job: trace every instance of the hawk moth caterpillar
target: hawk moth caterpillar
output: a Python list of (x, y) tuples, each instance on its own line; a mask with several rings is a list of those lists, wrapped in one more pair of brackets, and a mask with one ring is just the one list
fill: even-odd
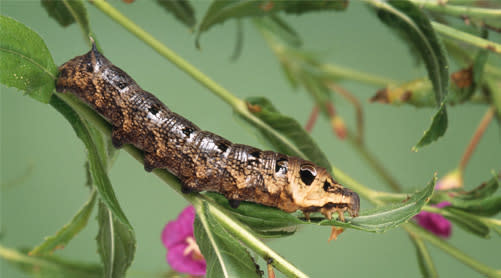
[(229, 201), (232, 207), (237, 207), (240, 201), (248, 201), (278, 208), (286, 212), (302, 211), (307, 219), (311, 212), (320, 212), (330, 220), (334, 212), (338, 212), (338, 218), (344, 222), (344, 211), (354, 217), (359, 215), (359, 195), (337, 183), (330, 175), (327, 170), (303, 159), (271, 151), (264, 151), (247, 145), (235, 144), (213, 133), (202, 130), (192, 122), (173, 112), (152, 94), (144, 90), (126, 73), (114, 65), (93, 46), (88, 53), (74, 58), (60, 66), (56, 87), (57, 92), (70, 92), (94, 109), (112, 125), (112, 144), (119, 149), (124, 144), (132, 144), (144, 152), (144, 167), (147, 172), (157, 168), (165, 168), (181, 180), (183, 192), (213, 191), (224, 195)]

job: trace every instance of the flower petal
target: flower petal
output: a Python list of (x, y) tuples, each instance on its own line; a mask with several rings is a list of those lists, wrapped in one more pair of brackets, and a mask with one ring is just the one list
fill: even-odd
[(183, 253), (186, 247), (186, 245), (179, 244), (169, 248), (167, 256), (167, 261), (172, 268), (177, 271), (183, 273), (187, 273), (196, 276), (201, 276), (205, 275), (206, 265), (205, 261), (195, 260), (192, 259), (191, 254), (184, 256)]
[(162, 232), (161, 238), (163, 243), (168, 250), (170, 247), (180, 242), (185, 242), (186, 237), (193, 237), (193, 226), (195, 215), (195, 211), (193, 206), (188, 206), (178, 215), (177, 219), (168, 223), (165, 227)]
[(451, 225), (450, 221), (443, 217), (442, 215), (424, 211), (421, 211), (416, 217), (418, 224), (436, 235), (446, 238), (450, 237), (452, 229), (452, 225)]

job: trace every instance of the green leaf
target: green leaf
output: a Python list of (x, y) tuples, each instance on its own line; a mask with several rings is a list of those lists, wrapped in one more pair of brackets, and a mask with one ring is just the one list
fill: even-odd
[(258, 20), (256, 18), (256, 23), (269, 32), (273, 34), (276, 38), (280, 38), (283, 42), (291, 46), (295, 47), (299, 47), (302, 45), (302, 41), (297, 32), (283, 20), (277, 15), (272, 15), (268, 17), (264, 17)]
[(377, 8), (378, 15), (382, 22), (395, 29), (400, 35), (405, 37), (409, 42), (413, 44), (418, 51), (426, 66), (429, 78), (432, 82), (435, 92), (437, 103), (442, 103), (447, 95), (448, 81), (448, 66), (444, 49), (440, 41), (432, 27), (429, 19), (419, 8), (410, 2), (405, 0), (393, 0), (386, 2), (372, 2)]
[[(278, 232), (276, 229), (282, 228), (293, 227), (293, 228), (299, 224), (304, 224), (304, 222), (292, 215), (276, 208), (264, 206), (259, 204), (248, 202), (241, 202), (238, 208), (231, 208), (227, 199), (223, 196), (219, 194), (206, 192), (204, 195), (208, 196), (217, 202), (221, 206), (230, 211), (240, 221), (259, 233), (265, 233), (269, 231), (273, 234), (271, 230), (276, 230), (273, 232)], [(285, 234), (290, 234), (286, 232)]]
[(407, 221), (420, 212), (422, 208), (429, 200), (432, 194), (436, 180), (436, 175), (422, 190), (412, 195), (409, 199), (402, 202), (392, 204), (382, 207), (370, 210), (360, 212), (360, 216), (354, 218), (346, 217), (347, 222), (342, 222), (335, 220), (318, 219), (311, 217), (311, 221), (319, 221), (318, 224), (322, 225), (339, 226), (357, 229), (372, 232), (384, 232), (392, 228), (394, 228)]
[(451, 203), (451, 208), (462, 210), (476, 215), (491, 216), (498, 214), (501, 210), (501, 196), (492, 196), (499, 186), (498, 183), (498, 178), (495, 172), (493, 178), (486, 183), (483, 184), (472, 191), (465, 194), (451, 192), (437, 193), (434, 197), (434, 202), (441, 202), (446, 201)]
[(236, 40), (234, 48), (233, 53), (230, 58), (231, 61), (236, 61), (240, 56), (241, 55), (244, 43), (244, 36), (243, 25), (241, 20), (237, 20), (236, 23)]
[(88, 152), (89, 166), (92, 176), (93, 182), (97, 189), (100, 196), (105, 203), (111, 210), (116, 217), (132, 229), (132, 227), (127, 219), (120, 206), (114, 192), (113, 188), (106, 172), (105, 165), (106, 157), (101, 157), (103, 147), (98, 145), (103, 144), (103, 141), (96, 138), (93, 136), (99, 131), (90, 131), (91, 127), (84, 121), (80, 117), (76, 112), (58, 97), (55, 96), (51, 98), (50, 104), (65, 117), (72, 126), (78, 137), (82, 140), (86, 147)]
[(246, 122), (254, 126), (267, 141), (273, 145), (276, 151), (289, 155), (307, 159), (325, 168), (329, 169), (330, 165), (326, 157), (315, 143), (311, 137), (297, 121), (292, 118), (279, 113), (277, 109), (272, 105), (270, 101), (262, 97), (253, 97), (246, 100), (255, 111), (251, 113), (268, 125), (265, 126), (257, 125), (245, 118), (241, 117)]
[(438, 277), (438, 273), (437, 272), (434, 264), (427, 248), (423, 240), (411, 234), (410, 233), (410, 238), (416, 249), (416, 253), (418, 260), (418, 265), (419, 265), (422, 277)]
[(448, 125), (448, 120), (447, 113), (445, 105), (445, 102), (443, 102), (439, 109), (433, 117), (432, 122), (429, 128), (424, 133), (423, 137), (419, 141), (412, 149), (414, 151), (418, 151), (422, 147), (426, 146), (434, 141), (438, 140), (438, 138), (444, 135)]
[(492, 78), (486, 78), (487, 82), (487, 87), (488, 85), (490, 95), (492, 99), (493, 106), (496, 108), (497, 116), (498, 119), (501, 119), (501, 80), (494, 78), (490, 77)]
[(37, 256), (50, 254), (52, 252), (57, 248), (63, 247), (86, 226), (95, 204), (96, 196), (96, 191), (97, 190), (93, 189), (90, 195), (89, 199), (71, 220), (70, 222), (65, 225), (54, 235), (46, 238), (43, 243), (32, 249), (33, 250), (28, 253), (32, 256)]
[[(463, 78), (471, 78), (471, 84), (466, 87), (460, 88), (456, 85), (456, 80), (454, 83), (453, 81), (454, 95), (452, 98), (454, 101), (461, 102), (468, 101), (472, 97), (474, 93), (477, 89), (482, 83), (483, 79), (484, 67), (487, 61), (488, 55), (489, 54), (487, 50), (484, 49), (479, 51), (475, 58), (474, 62), (472, 66), (462, 70), (459, 73), (460, 78), (465, 74), (467, 75)], [(468, 81), (460, 79), (457, 82), (461, 82)], [(473, 76), (466, 76), (470, 74)]]
[(25, 92), (31, 97), (43, 103), (48, 103), (55, 87), (55, 80), (57, 73), (57, 68), (47, 47), (42, 38), (31, 29), (9, 17), (0, 16), (0, 82), (9, 87), (14, 87)]
[(370, 2), (377, 7), (378, 16), (384, 23), (393, 28), (402, 36), (412, 43), (414, 48), (418, 50), (421, 57), (425, 63), (428, 72), (428, 76), (432, 83), (435, 93), (436, 102), (441, 105), (435, 116), (432, 124), (418, 143), (413, 149), (415, 151), (422, 147), (427, 145), (444, 135), (447, 128), (447, 115), (445, 105), (446, 97), (448, 93), (448, 66), (444, 49), (441, 42), (432, 27), (429, 19), (421, 10), (409, 1), (397, 0), (385, 2)]
[(29, 274), (33, 277), (62, 278), (72, 277), (73, 278), (103, 278), (103, 269), (101, 265), (67, 261), (56, 256), (42, 255), (44, 256), (29, 256), (24, 252), (14, 249), (7, 248), (1, 245), (0, 246), (0, 258), (1, 258), (15, 266), (24, 272)]
[(88, 20), (87, 16), (87, 12), (85, 7), (83, 1), (79, 0), (42, 0), (42, 5), (46, 10), (50, 17), (54, 18), (58, 23), (64, 27), (66, 27), (76, 22), (80, 25), (86, 36), (90, 35), (90, 29)]
[(492, 197), (480, 200), (467, 200), (451, 199), (452, 207), (460, 209), (473, 214), (485, 216), (493, 216), (501, 212), (501, 196)]
[(194, 10), (192, 6), (188, 0), (157, 0), (157, 3), (173, 14), (177, 19), (188, 27), (192, 28), (196, 25), (196, 20)]
[(263, 16), (267, 15), (274, 14), (280, 11), (284, 11), (288, 13), (300, 14), (311, 11), (344, 10), (347, 6), (348, 0), (313, 1), (305, 0), (277, 1), (263, 0), (213, 0), (203, 19), (198, 28), (196, 40), (197, 47), (199, 47), (199, 38), (201, 34), (216, 24), (221, 23), (229, 19)]
[(125, 277), (125, 274), (133, 259), (136, 247), (136, 242), (134, 232), (126, 225), (119, 221), (115, 217), (104, 203), (100, 201), (98, 213), (99, 231), (96, 239), (98, 244), (98, 250), (104, 265), (104, 277), (108, 278)]
[[(483, 199), (492, 195), (498, 190), (499, 186), (497, 174), (494, 172), (492, 178), (488, 181), (483, 183), (474, 189), (468, 192), (459, 192), (456, 194), (454, 194), (454, 198), (456, 198), (466, 200), (474, 200)], [(444, 193), (447, 194), (449, 193)]]
[(210, 278), (237, 277), (262, 277), (253, 259), (245, 248), (224, 229), (211, 215), (208, 211), (206, 202), (203, 202), (197, 209), (197, 216), (194, 225), (194, 235), (207, 264), (207, 270), (206, 277)]
[(489, 238), (490, 231), (489, 227), (475, 217), (468, 213), (462, 211), (453, 207), (446, 207), (442, 209), (450, 213), (443, 216), (452, 221), (459, 227), (466, 231), (483, 238)]

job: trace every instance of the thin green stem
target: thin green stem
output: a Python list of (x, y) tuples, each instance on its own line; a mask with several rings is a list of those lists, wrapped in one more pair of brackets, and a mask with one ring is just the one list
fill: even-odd
[(465, 169), (473, 153), (482, 137), (495, 114), (495, 108), (493, 107), (489, 107), (478, 126), (471, 139), (460, 161), (458, 168), (460, 171), (464, 172)]
[(430, 254), (424, 242), (418, 235), (409, 232), (409, 236), (411, 240), (414, 244), (416, 248), (416, 251), (420, 265), (423, 277), (438, 277), (438, 275), (437, 271)]
[(453, 16), (462, 17), (464, 16), (473, 17), (484, 19), (495, 19), (501, 17), (501, 9), (491, 9), (474, 7), (457, 5), (450, 5), (444, 4), (444, 1), (438, 0), (433, 1), (427, 0), (409, 0), (420, 7), (433, 11)]
[(51, 268), (56, 268), (59, 266), (55, 263), (52, 263), (49, 261), (41, 259), (35, 256), (29, 256), (14, 249), (7, 248), (1, 245), (0, 246), (0, 257), (8, 261), (36, 266), (41, 266)]
[(211, 214), (214, 217), (222, 224), (229, 233), (238, 238), (249, 248), (256, 251), (262, 258), (272, 258), (272, 265), (280, 271), (285, 274), (292, 277), (309, 277), (279, 255), (260, 240), (251, 232), (245, 228), (237, 221), (222, 210), (218, 205), (213, 204), (208, 207)]
[(62, 0), (62, 2), (63, 4), (70, 13), (77, 23), (82, 31), (84, 38), (84, 40), (88, 42), (90, 47), (91, 44), (89, 38), (89, 32), (88, 25), (87, 27), (83, 21), (82, 23), (82, 18), (80, 18), (78, 13), (73, 9), (73, 6), (68, 3), (68, 0)]
[(158, 53), (170, 61), (201, 84), (210, 90), (229, 104), (233, 104), (241, 101), (234, 96), (228, 91), (182, 58), (150, 34), (122, 14), (112, 6), (103, 0), (91, 0), (90, 2), (96, 6), (100, 10), (125, 28), (152, 48)]
[(476, 47), (488, 50), (494, 53), (501, 54), (501, 44), (496, 43), (476, 36), (470, 34), (465, 32), (460, 31), (456, 29), (440, 23), (432, 21), (431, 23), (433, 28), (440, 34), (443, 36), (458, 40)]
[(374, 154), (369, 151), (365, 144), (359, 142), (350, 130), (347, 130), (347, 136), (348, 140), (356, 151), (360, 154), (373, 169), (385, 182), (392, 190), (397, 192), (401, 192), (402, 190), (398, 182), (393, 178), (382, 164), (374, 155)]
[(337, 65), (331, 64), (322, 64), (320, 67), (324, 72), (334, 78), (344, 79), (358, 82), (363, 84), (380, 87), (384, 87), (389, 86), (393, 84), (397, 84), (397, 81), (384, 77), (355, 70)]
[(407, 223), (402, 225), (403, 228), (410, 233), (418, 236), (426, 240), (447, 253), (458, 260), (469, 266), (480, 273), (487, 275), (489, 277), (501, 277), (501, 270), (497, 270), (486, 265), (480, 262), (475, 260), (460, 250), (451, 245), (447, 242), (439, 238), (428, 231), (420, 227), (416, 224), (412, 223)]

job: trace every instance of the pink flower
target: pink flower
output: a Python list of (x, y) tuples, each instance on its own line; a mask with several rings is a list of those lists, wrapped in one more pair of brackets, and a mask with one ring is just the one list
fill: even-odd
[[(450, 221), (446, 219), (446, 218), (439, 214), (423, 211), (415, 217), (419, 225), (433, 233), (438, 236), (446, 238), (450, 237), (452, 228)], [(463, 182), (462, 171), (458, 168), (449, 173), (438, 181), (435, 186), (435, 190), (448, 190), (455, 189), (463, 187)], [(448, 202), (442, 202), (436, 205), (431, 205), (436, 207), (441, 208), (452, 205)]]
[[(451, 225), (450, 221), (443, 217), (442, 215), (425, 211), (421, 211), (416, 217), (417, 223), (424, 228), (428, 230), (438, 236), (446, 238), (450, 237), (452, 229), (452, 225)], [(443, 208), (452, 204), (448, 202), (442, 202), (436, 205), (432, 205), (438, 208)]]
[(177, 219), (168, 223), (167, 224), (162, 232), (161, 239), (167, 250), (167, 261), (172, 268), (177, 271), (183, 273), (187, 273), (194, 276), (203, 276), (206, 272), (206, 263), (195, 240), (193, 227), (195, 216), (195, 210), (193, 206), (188, 206), (180, 213)]

